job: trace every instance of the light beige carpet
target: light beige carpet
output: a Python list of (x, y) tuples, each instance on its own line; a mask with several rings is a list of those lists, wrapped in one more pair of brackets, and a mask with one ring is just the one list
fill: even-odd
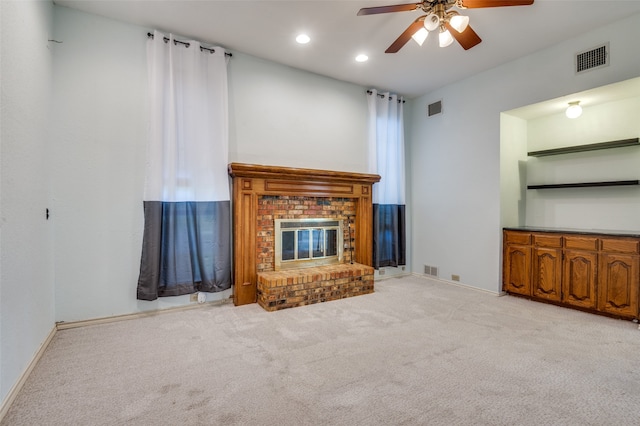
[(257, 306), (206, 305), (198, 309), (58, 332), (1, 424), (10, 425), (636, 425), (640, 424), (640, 332), (635, 324), (511, 297), (500, 297), (416, 277), (407, 277), (378, 282), (374, 294), (270, 313)]

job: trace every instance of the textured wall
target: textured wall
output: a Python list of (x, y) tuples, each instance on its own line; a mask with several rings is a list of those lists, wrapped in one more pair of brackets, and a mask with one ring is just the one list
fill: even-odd
[(46, 221), (45, 211), (51, 204), (49, 163), (50, 149), (49, 119), (51, 86), (51, 50), (52, 4), (48, 1), (25, 1), (0, 1), (1, 61), (0, 76), (1, 80), (0, 189), (0, 400), (4, 400), (43, 342), (54, 326), (54, 275), (52, 247), (53, 237), (53, 220)]

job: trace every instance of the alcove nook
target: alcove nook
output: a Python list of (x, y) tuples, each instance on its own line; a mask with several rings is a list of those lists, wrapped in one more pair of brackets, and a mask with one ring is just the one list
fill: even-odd
[[(258, 302), (266, 310), (275, 310), (370, 293), (374, 291), (372, 259), (372, 185), (381, 180), (379, 175), (323, 170), (231, 163), (228, 168), (233, 184), (234, 290), (233, 297), (235, 306)], [(292, 260), (301, 266), (276, 267), (276, 220), (288, 219), (292, 223), (302, 223), (295, 232), (305, 237), (295, 237), (296, 258)], [(341, 238), (331, 239), (327, 237), (341, 231)], [(325, 223), (324, 227), (314, 226), (314, 221)], [(318, 261), (312, 264), (305, 262), (314, 258)], [(333, 256), (335, 250), (340, 252)]]
[[(502, 262), (503, 290), (509, 294), (604, 315), (635, 320), (640, 318), (640, 226), (637, 219), (640, 214), (640, 123), (637, 118), (640, 111), (640, 78), (634, 78), (508, 111), (501, 113), (501, 223), (503, 230)], [(567, 114), (567, 110), (578, 103), (582, 108), (582, 115)]]

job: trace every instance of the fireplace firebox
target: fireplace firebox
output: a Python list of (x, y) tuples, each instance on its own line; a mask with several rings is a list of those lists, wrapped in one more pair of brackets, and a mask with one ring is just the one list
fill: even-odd
[(343, 227), (342, 220), (319, 218), (304, 218), (300, 219), (275, 219), (275, 271), (339, 263), (343, 262)]

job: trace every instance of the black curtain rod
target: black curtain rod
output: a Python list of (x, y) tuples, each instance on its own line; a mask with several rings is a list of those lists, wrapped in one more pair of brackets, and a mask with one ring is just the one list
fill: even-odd
[[(177, 40), (174, 39), (174, 45), (181, 44), (188, 48), (190, 45), (190, 43)], [(207, 48), (200, 46), (200, 50), (203, 51), (209, 51), (209, 52), (214, 54), (215, 50), (211, 48)], [(149, 32), (148, 31), (147, 36), (152, 39), (154, 38), (154, 34), (153, 34)], [(165, 43), (167, 43), (171, 40), (165, 36), (163, 39)], [(225, 56), (232, 57), (232, 53), (226, 52), (225, 51)]]
[[(381, 98), (383, 98), (386, 96), (383, 94), (378, 93), (377, 96)], [(371, 90), (367, 90), (366, 93), (370, 95), (374, 94), (373, 93)], [(401, 103), (405, 103), (405, 100), (402, 100), (398, 99), (398, 103), (403, 102)], [(391, 96), (389, 96), (389, 100), (391, 101), (392, 100)]]

